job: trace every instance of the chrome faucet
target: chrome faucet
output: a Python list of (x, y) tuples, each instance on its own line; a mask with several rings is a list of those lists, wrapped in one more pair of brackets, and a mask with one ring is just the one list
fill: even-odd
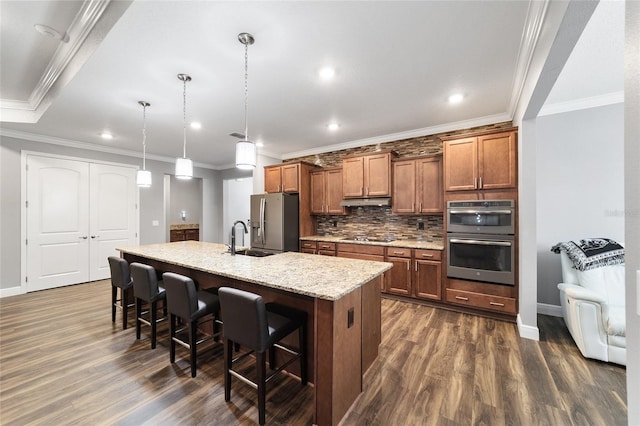
[(235, 233), (236, 225), (238, 224), (242, 224), (245, 234), (249, 233), (247, 227), (243, 221), (239, 220), (238, 220), (233, 224), (231, 232), (231, 243), (230, 252), (233, 257), (236, 253), (236, 237)]

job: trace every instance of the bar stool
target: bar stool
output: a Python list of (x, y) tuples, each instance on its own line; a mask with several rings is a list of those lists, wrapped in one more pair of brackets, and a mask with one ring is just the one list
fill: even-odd
[[(307, 316), (306, 312), (273, 303), (265, 304), (263, 298), (259, 295), (236, 289), (225, 287), (220, 287), (219, 294), (224, 325), (224, 350), (225, 358), (224, 365), (225, 401), (230, 401), (231, 383), (231, 376), (235, 377), (257, 390), (258, 398), (259, 422), (262, 426), (265, 422), (266, 383), (278, 373), (296, 360), (300, 359), (301, 383), (304, 387), (307, 382), (306, 349), (306, 328)], [(257, 377), (257, 384), (233, 369), (233, 365), (251, 353), (255, 353)], [(266, 351), (269, 350), (269, 364), (272, 369), (274, 351), (275, 346), (294, 356), (266, 377)], [(299, 331), (299, 351), (297, 352), (278, 344), (283, 338), (297, 330)], [(247, 347), (250, 351), (233, 358), (233, 347), (238, 344)]]
[[(130, 292), (133, 286), (133, 282), (130, 273), (129, 265), (127, 261), (117, 256), (109, 256), (108, 260), (110, 268), (112, 289), (112, 322), (115, 323), (116, 307), (122, 308), (123, 314), (123, 329), (127, 329), (127, 318), (128, 308), (134, 305), (128, 303)], [(117, 299), (117, 289), (120, 288), (120, 299)], [(120, 302), (119, 306), (117, 302)]]
[[(194, 281), (190, 278), (178, 274), (166, 272), (163, 276), (163, 281), (166, 292), (167, 309), (170, 315), (170, 362), (175, 363), (175, 354), (176, 342), (190, 350), (191, 377), (196, 377), (196, 345), (209, 339), (197, 340), (197, 333), (198, 321), (207, 315), (211, 315), (215, 333), (216, 327), (216, 318), (219, 314), (220, 304), (218, 297), (212, 290), (197, 291)], [(188, 330), (188, 340), (184, 340), (178, 337), (178, 334), (186, 329)], [(182, 329), (176, 330), (178, 317), (186, 324)]]
[[(136, 339), (141, 339), (141, 323), (150, 326), (151, 330), (151, 349), (155, 349), (156, 345), (157, 327), (157, 323), (166, 319), (167, 308), (166, 306), (166, 290), (160, 285), (162, 281), (158, 282), (156, 270), (151, 266), (139, 263), (131, 263), (130, 267), (131, 275), (133, 279), (133, 285), (136, 308)], [(164, 317), (157, 318), (158, 301), (165, 301), (163, 305)], [(149, 309), (143, 312), (142, 307), (143, 301), (149, 305)], [(150, 315), (148, 320), (143, 316), (146, 314)]]

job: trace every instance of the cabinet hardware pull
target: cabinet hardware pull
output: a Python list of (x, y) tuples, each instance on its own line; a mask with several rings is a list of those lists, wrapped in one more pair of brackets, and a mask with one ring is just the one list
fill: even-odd
[(410, 263), (412, 262), (408, 262), (407, 265), (407, 271), (411, 270), (410, 269)]
[(424, 203), (420, 202), (419, 212), (422, 212), (422, 204)]
[(454, 297), (459, 300), (468, 301), (469, 299), (468, 297), (456, 296)]
[(418, 272), (418, 264), (419, 263), (415, 262), (415, 271)]
[(423, 253), (422, 256), (423, 257), (433, 257), (433, 254), (427, 254)]
[(482, 189), (483, 188), (482, 177), (480, 177), (479, 180), (479, 189)]
[(320, 247), (324, 249), (329, 249), (329, 246), (328, 245), (324, 245)]
[(402, 251), (394, 251), (393, 253), (396, 255), (402, 255), (405, 253)]
[(364, 196), (365, 195), (364, 191), (364, 187), (361, 187), (361, 189), (360, 194)]
[(490, 305), (494, 306), (498, 306), (503, 307), (506, 305), (504, 303), (490, 302)]

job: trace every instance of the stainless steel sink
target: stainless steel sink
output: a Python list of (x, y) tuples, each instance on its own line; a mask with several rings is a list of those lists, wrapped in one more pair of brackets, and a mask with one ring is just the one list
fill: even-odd
[(269, 256), (275, 254), (270, 252), (265, 251), (256, 249), (242, 249), (242, 250), (235, 251), (237, 255), (241, 255), (255, 257), (264, 257)]

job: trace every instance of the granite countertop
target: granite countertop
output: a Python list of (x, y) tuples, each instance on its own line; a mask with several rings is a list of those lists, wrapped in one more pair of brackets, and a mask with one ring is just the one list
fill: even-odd
[(183, 223), (185, 224), (180, 223), (182, 224), (171, 224), (170, 226), (170, 230), (174, 230), (193, 229), (199, 229), (199, 224), (189, 224)]
[(311, 241), (326, 242), (371, 245), (375, 245), (389, 247), (397, 247), (421, 249), (442, 250), (444, 249), (444, 245), (442, 241), (432, 241), (413, 239), (401, 239), (389, 242), (375, 241), (360, 241), (348, 239), (344, 239), (347, 237), (335, 236), (319, 236), (315, 236), (301, 237), (300, 240)]
[(227, 251), (227, 245), (194, 241), (183, 241), (169, 243), (133, 246), (118, 248), (120, 252), (141, 256), (222, 276), (294, 293), (327, 300), (337, 300), (383, 273), (392, 267), (392, 263), (313, 255), (294, 252), (288, 252), (265, 257), (255, 257), (240, 255), (232, 256)]

